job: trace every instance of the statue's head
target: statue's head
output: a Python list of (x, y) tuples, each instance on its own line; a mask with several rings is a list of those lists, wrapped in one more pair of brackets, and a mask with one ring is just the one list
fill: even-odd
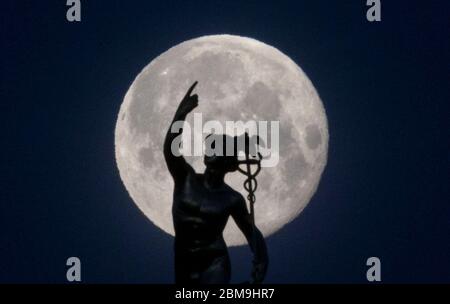
[(225, 134), (209, 134), (205, 139), (205, 153), (204, 162), (207, 168), (224, 173), (235, 171), (239, 169), (239, 164), (243, 164), (247, 161), (239, 161), (239, 152), (242, 154), (246, 154), (256, 156), (257, 154), (259, 145), (265, 146), (265, 144), (260, 137), (256, 135), (249, 137), (247, 133), (241, 134), (243, 135), (233, 137)]
[(232, 137), (228, 135), (222, 134), (209, 134), (205, 139), (205, 150), (204, 163), (207, 169), (218, 171), (224, 173), (236, 171), (238, 168), (238, 154), (237, 143), (238, 137)]

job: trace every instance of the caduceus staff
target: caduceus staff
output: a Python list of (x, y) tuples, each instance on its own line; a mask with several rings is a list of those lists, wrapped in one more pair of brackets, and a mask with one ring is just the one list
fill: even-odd
[[(261, 165), (262, 155), (258, 152), (258, 146), (261, 142), (259, 136), (253, 137), (250, 139), (248, 133), (246, 133), (244, 138), (245, 142), (244, 149), (245, 159), (238, 161), (239, 165), (245, 165), (245, 169), (238, 167), (239, 172), (245, 175), (247, 178), (244, 182), (244, 189), (248, 192), (247, 198), (249, 202), (250, 210), (250, 214), (253, 232), (256, 227), (255, 220), (255, 216), (254, 205), (256, 201), (256, 197), (255, 193), (257, 189), (258, 185), (256, 177), (261, 170)], [(255, 244), (255, 235), (254, 232), (251, 241), (253, 247)], [(252, 166), (255, 166), (254, 170), (252, 170)]]

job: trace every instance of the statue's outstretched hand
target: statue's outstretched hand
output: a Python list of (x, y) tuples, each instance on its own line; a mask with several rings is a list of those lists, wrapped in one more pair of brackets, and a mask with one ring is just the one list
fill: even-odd
[(191, 94), (198, 82), (196, 80), (188, 90), (186, 94), (182, 100), (177, 111), (179, 115), (186, 115), (192, 111), (192, 110), (198, 106), (198, 95), (196, 94), (191, 95)]

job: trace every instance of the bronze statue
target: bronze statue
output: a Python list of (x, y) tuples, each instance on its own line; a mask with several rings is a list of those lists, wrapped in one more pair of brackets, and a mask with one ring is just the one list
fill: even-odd
[[(226, 244), (223, 237), (223, 232), (230, 215), (245, 236), (253, 253), (252, 283), (261, 283), (264, 279), (268, 265), (268, 257), (265, 241), (261, 233), (256, 227), (252, 218), (247, 209), (244, 197), (225, 183), (224, 178), (227, 173), (239, 170), (239, 163), (237, 153), (232, 156), (226, 155), (219, 155), (205, 156), (204, 161), (206, 168), (204, 174), (197, 174), (182, 156), (175, 156), (171, 150), (172, 141), (181, 134), (182, 129), (177, 133), (171, 131), (172, 124), (177, 121), (184, 121), (189, 113), (198, 106), (198, 95), (191, 95), (197, 83), (196, 81), (189, 89), (179, 105), (165, 139), (164, 146), (164, 154), (168, 169), (174, 180), (173, 204), (172, 210), (175, 232), (175, 279), (176, 283), (206, 284), (204, 283), (220, 284), (229, 283), (231, 274), (231, 266)], [(222, 135), (225, 139), (228, 135)]]

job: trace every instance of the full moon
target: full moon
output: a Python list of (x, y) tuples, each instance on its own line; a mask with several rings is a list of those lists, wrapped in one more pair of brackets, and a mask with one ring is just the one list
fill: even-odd
[[(211, 35), (186, 41), (171, 48), (153, 60), (138, 74), (125, 96), (118, 115), (115, 132), (115, 154), (120, 176), (131, 198), (148, 219), (165, 232), (174, 235), (171, 210), (172, 206), (173, 181), (167, 169), (162, 151), (164, 138), (174, 114), (183, 96), (194, 81), (199, 80), (194, 92), (199, 95), (199, 105), (188, 117), (187, 122), (192, 124), (193, 112), (202, 113), (203, 122), (215, 119), (225, 125), (225, 121), (279, 121), (279, 161), (276, 166), (263, 168), (257, 178), (258, 186), (256, 193), (255, 216), (257, 226), (265, 236), (269, 236), (297, 217), (309, 202), (316, 190), (327, 161), (328, 141), (328, 129), (325, 111), (320, 98), (311, 82), (299, 66), (287, 56), (275, 48), (254, 39), (230, 35)], [(224, 233), (227, 245), (234, 246), (246, 243), (244, 237), (230, 217)], [(245, 176), (237, 172), (226, 175), (226, 183), (247, 197), (243, 184)], [(198, 174), (204, 171), (203, 157), (185, 157)]]

